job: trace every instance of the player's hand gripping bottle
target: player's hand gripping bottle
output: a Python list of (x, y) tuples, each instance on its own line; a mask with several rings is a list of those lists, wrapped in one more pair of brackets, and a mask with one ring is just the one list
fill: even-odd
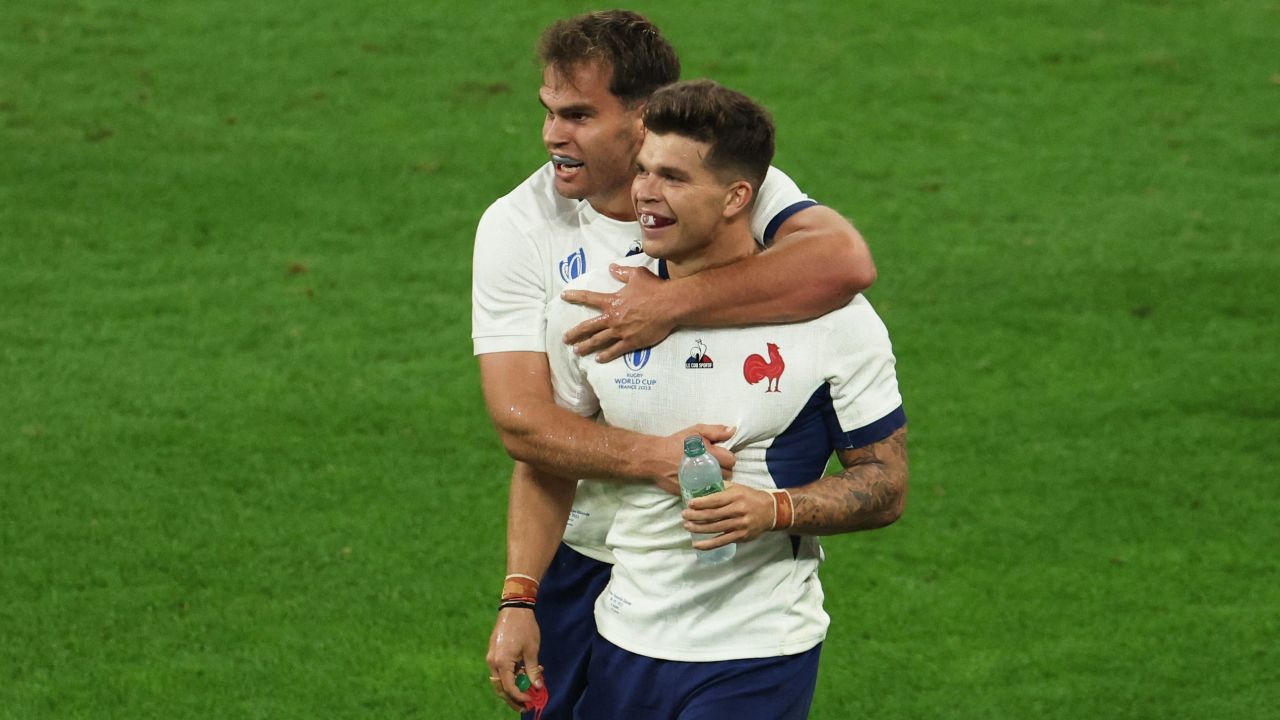
[[(686, 505), (693, 499), (718, 492), (724, 489), (719, 463), (706, 450), (703, 438), (699, 435), (692, 435), (684, 439), (684, 455), (678, 473), (682, 496)], [(731, 544), (712, 550), (695, 550), (698, 560), (705, 563), (719, 563), (731, 559), (736, 553), (736, 544)], [(690, 533), (694, 541), (716, 537), (717, 534)]]

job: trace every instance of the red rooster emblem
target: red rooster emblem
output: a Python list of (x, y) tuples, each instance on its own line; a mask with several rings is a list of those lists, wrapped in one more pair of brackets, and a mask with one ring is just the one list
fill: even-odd
[(769, 379), (766, 392), (778, 392), (778, 381), (785, 367), (783, 359), (776, 344), (767, 342), (767, 349), (769, 357), (767, 361), (759, 354), (752, 354), (746, 358), (743, 368), (744, 377), (749, 384), (755, 384), (765, 377)]

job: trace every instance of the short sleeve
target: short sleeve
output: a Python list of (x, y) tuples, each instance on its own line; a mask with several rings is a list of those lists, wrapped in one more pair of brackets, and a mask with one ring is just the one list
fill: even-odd
[(854, 448), (866, 446), (884, 439), (907, 423), (896, 375), (896, 361), (887, 330), (881, 320), (863, 296), (858, 295), (850, 305), (827, 316), (834, 323), (829, 330), (830, 351), (825, 354), (829, 360), (828, 379), (833, 407), (838, 427), (831, 428), (833, 445), (838, 448)]
[(488, 209), (478, 225), (473, 253), (472, 278), (472, 333), (474, 353), (478, 355), (492, 352), (527, 351), (545, 352), (544, 333), (548, 288), (544, 270), (547, 266), (539, 246), (531, 238), (516, 216), (500, 201)]
[(755, 203), (752, 208), (751, 225), (753, 236), (761, 243), (765, 245), (771, 244), (778, 229), (789, 217), (804, 209), (819, 204), (804, 194), (792, 179), (780, 170), (771, 166), (761, 187)]

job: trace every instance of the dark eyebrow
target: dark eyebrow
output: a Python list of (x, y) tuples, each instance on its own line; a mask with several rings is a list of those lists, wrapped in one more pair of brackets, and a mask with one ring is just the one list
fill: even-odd
[(690, 176), (682, 170), (669, 166), (660, 166), (653, 169), (652, 172), (681, 181), (688, 181)]
[(555, 112), (560, 115), (575, 114), (579, 114), (594, 115), (596, 111), (594, 107), (588, 104), (584, 104), (572, 105), (561, 108), (557, 111), (553, 111), (540, 96), (539, 103), (549, 112)]

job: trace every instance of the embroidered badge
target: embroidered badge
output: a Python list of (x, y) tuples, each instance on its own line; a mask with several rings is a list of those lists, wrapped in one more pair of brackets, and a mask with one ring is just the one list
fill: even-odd
[(709, 369), (714, 367), (713, 359), (706, 352), (706, 346), (699, 338), (695, 343), (685, 364), (685, 368), (696, 369)]
[(778, 381), (785, 368), (784, 362), (777, 345), (773, 343), (767, 343), (768, 360), (758, 354), (752, 354), (745, 359), (743, 370), (744, 377), (749, 384), (756, 384), (762, 379), (767, 379), (766, 392), (779, 392)]

